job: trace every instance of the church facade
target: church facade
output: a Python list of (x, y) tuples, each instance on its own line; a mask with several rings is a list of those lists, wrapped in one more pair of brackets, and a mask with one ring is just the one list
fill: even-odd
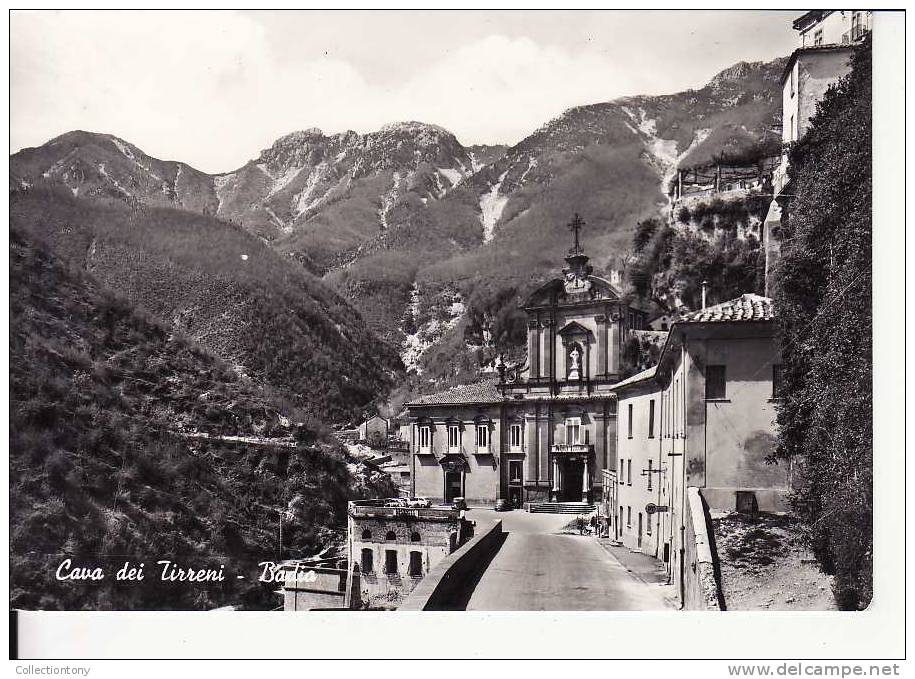
[(469, 505), (488, 506), (503, 498), (513, 504), (552, 502), (596, 502), (601, 495), (602, 471), (616, 469), (617, 401), (610, 387), (621, 379), (621, 351), (630, 331), (648, 327), (646, 310), (623, 301), (620, 291), (606, 279), (593, 275), (588, 256), (581, 249), (577, 235), (582, 223), (577, 216), (570, 226), (576, 235), (562, 277), (550, 281), (531, 294), (523, 308), (528, 319), (527, 360), (523, 366), (499, 366), (498, 378), (424, 396), (407, 404), (408, 422), (405, 433), (411, 447), (413, 495), (445, 503), (462, 496)]

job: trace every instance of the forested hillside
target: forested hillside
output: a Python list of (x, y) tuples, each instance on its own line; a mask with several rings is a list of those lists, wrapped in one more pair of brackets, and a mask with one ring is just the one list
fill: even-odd
[[(104, 290), (93, 278), (56, 258), (15, 227), (10, 233), (10, 389), (11, 607), (50, 609), (205, 609), (229, 603), (257, 609), (276, 606), (270, 585), (256, 584), (257, 562), (282, 555), (306, 555), (339, 539), (347, 499), (364, 494), (390, 494), (389, 482), (368, 474), (335, 444), (328, 443), (306, 413), (257, 380), (240, 376), (233, 368), (182, 337), (175, 330), (134, 309), (129, 301)], [(222, 565), (229, 574), (221, 584), (161, 583), (154, 562), (169, 558), (184, 567), (217, 569)], [(105, 569), (109, 575), (102, 581), (58, 581), (53, 574), (66, 557), (76, 566)], [(148, 564), (146, 581), (115, 583), (114, 573), (125, 561)], [(282, 552), (277, 538), (279, 517), (285, 518)], [(219, 436), (241, 436), (261, 443), (218, 440)]]
[(40, 239), (72, 266), (90, 271), (96, 279), (224, 359), (236, 373), (257, 377), (290, 395), (299, 407), (318, 417), (346, 420), (357, 415), (385, 390), (399, 364), (398, 356), (377, 342), (356, 312), (340, 297), (298, 263), (283, 256), (243, 229), (194, 212), (104, 200), (83, 200), (51, 183), (12, 192), (10, 202), (11, 225)]

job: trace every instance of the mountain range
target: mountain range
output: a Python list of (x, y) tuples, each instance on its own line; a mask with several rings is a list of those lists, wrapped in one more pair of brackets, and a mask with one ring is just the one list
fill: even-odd
[[(655, 215), (666, 203), (666, 188), (679, 167), (694, 166), (780, 138), (780, 77), (785, 59), (738, 64), (718, 73), (705, 87), (671, 95), (631, 97), (570, 109), (513, 146), (463, 146), (451, 132), (426, 122), (397, 123), (367, 134), (309, 129), (285, 135), (240, 169), (212, 176), (181, 162), (157, 160), (127, 141), (105, 134), (72, 132), (10, 157), (11, 221), (104, 282), (232, 363), (292, 393), (297, 400), (324, 399), (311, 412), (342, 420), (386, 396), (396, 383), (404, 394), (471, 377), (493, 351), (520, 352), (524, 333), (517, 306), (532, 288), (558, 272), (568, 243), (566, 224), (577, 211), (587, 223), (582, 240), (599, 272), (619, 267), (628, 255), (636, 222)], [(340, 397), (325, 395), (328, 385), (340, 390)]]

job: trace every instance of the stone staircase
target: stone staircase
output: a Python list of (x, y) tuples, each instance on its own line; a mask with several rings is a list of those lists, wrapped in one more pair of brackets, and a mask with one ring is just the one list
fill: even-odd
[(535, 502), (533, 503), (526, 503), (525, 507), (528, 512), (535, 513), (583, 514), (586, 515), (595, 511), (596, 505), (582, 502)]

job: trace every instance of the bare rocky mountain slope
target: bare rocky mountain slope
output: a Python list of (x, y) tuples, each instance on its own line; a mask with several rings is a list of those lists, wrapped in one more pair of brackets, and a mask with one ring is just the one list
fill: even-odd
[(394, 124), (364, 135), (350, 131), (331, 135), (312, 129), (286, 135), (242, 168), (218, 176), (204, 175), (181, 163), (156, 161), (126, 142), (106, 135), (70, 134), (11, 157), (11, 186), (16, 189), (45, 181), (63, 183), (78, 198), (102, 195), (119, 200), (202, 212), (237, 225), (269, 243), (271, 248), (323, 278), (359, 311), (369, 328), (397, 353), (426, 388), (467, 377), (479, 367), (484, 325), (499, 351), (518, 351), (523, 337), (515, 307), (533, 287), (557, 272), (569, 240), (564, 226), (576, 211), (587, 220), (584, 243), (599, 270), (607, 271), (628, 254), (636, 222), (656, 214), (666, 202), (666, 189), (677, 168), (710, 162), (714, 158), (777, 141), (780, 127), (780, 77), (785, 59), (764, 63), (739, 63), (717, 74), (704, 88), (663, 96), (639, 96), (570, 109), (512, 147), (464, 147), (450, 132), (432, 124), (412, 122)]

